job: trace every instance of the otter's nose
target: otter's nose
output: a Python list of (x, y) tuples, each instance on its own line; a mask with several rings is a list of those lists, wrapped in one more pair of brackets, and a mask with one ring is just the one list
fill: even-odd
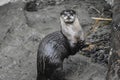
[(71, 19), (69, 15), (67, 18), (67, 19)]

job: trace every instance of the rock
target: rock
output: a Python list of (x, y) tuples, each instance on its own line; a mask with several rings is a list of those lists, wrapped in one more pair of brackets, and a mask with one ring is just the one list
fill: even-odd
[[(38, 46), (39, 43), (44, 36), (50, 33), (55, 31), (60, 30), (59, 15), (60, 12), (67, 7), (71, 8), (72, 6), (70, 5), (78, 5), (74, 8), (78, 13), (80, 23), (82, 23), (85, 30), (86, 31), (90, 30), (90, 26), (92, 26), (93, 22), (90, 17), (92, 16), (88, 13), (88, 8), (91, 6), (99, 6), (96, 8), (100, 9), (99, 8), (101, 9), (103, 5), (107, 5), (106, 4), (103, 0), (74, 0), (76, 1), (70, 0), (64, 0), (66, 1), (60, 0), (55, 0), (60, 3), (59, 4), (58, 6), (57, 3), (54, 5), (48, 5), (47, 1), (51, 1), (50, 0), (38, 0), (38, 4), (41, 1), (46, 2), (44, 6), (41, 8), (38, 7), (38, 11), (32, 12), (24, 11), (24, 3), (20, 1), (21, 2), (14, 3), (10, 3), (0, 7), (0, 80), (35, 80), (36, 78), (36, 54)], [(95, 43), (98, 41), (97, 47), (92, 50), (89, 52), (83, 52), (90, 58), (81, 55), (82, 51), (74, 56), (68, 58), (64, 63), (64, 69), (66, 72), (66, 78), (70, 80), (92, 80), (90, 79), (97, 80), (104, 80), (105, 76), (106, 69), (107, 68), (100, 64), (102, 64), (107, 56), (108, 50), (105, 50), (109, 48), (109, 34), (108, 36), (109, 31), (109, 27), (105, 28), (106, 27), (100, 27), (97, 33), (92, 33), (88, 39), (91, 42)], [(95, 63), (91, 62), (91, 58), (96, 60), (97, 63)], [(26, 3), (30, 1), (32, 0), (26, 0)], [(98, 15), (96, 12), (94, 15)], [(101, 61), (102, 59), (102, 63), (98, 63)], [(64, 2), (66, 3), (62, 3), (62, 1)], [(93, 57), (96, 56), (98, 57)]]
[(93, 62), (106, 65), (108, 64), (108, 59), (110, 47), (110, 28), (109, 27), (111, 26), (106, 26), (98, 28), (97, 32), (93, 33), (88, 37), (87, 41), (94, 44), (95, 46), (93, 49), (89, 50), (82, 51), (84, 52), (82, 54), (86, 56), (91, 57)]
[(120, 47), (119, 49), (120, 45), (120, 40), (119, 42), (120, 36), (119, 38), (120, 34), (120, 13), (119, 15), (120, 7), (120, 0), (114, 0), (114, 3), (112, 11), (113, 11), (113, 18), (111, 28), (111, 32), (112, 30), (111, 35), (111, 47), (109, 61), (108, 69), (107, 76), (106, 80), (120, 80)]

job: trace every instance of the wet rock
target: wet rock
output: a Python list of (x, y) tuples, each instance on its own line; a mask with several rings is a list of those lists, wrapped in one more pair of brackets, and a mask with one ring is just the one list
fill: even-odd
[(110, 28), (109, 27), (111, 26), (106, 26), (98, 28), (98, 31), (94, 33), (93, 33), (88, 37), (87, 41), (89, 41), (89, 42), (94, 44), (95, 46), (92, 50), (88, 51), (84, 51), (82, 54), (86, 56), (91, 57), (91, 58), (93, 62), (105, 65), (109, 64), (108, 63), (108, 59), (110, 47)]

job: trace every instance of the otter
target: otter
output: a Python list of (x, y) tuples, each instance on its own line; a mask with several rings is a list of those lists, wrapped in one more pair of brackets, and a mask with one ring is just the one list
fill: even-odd
[(60, 14), (61, 30), (59, 31), (57, 31), (47, 35), (45, 38), (43, 38), (39, 45), (37, 55), (37, 80), (65, 80), (64, 75), (63, 67), (63, 63), (64, 59), (68, 57), (69, 55), (73, 55), (77, 52), (84, 47), (84, 34), (81, 26), (80, 25), (77, 15), (75, 11), (70, 9), (69, 10), (67, 9), (68, 10), (63, 10)]

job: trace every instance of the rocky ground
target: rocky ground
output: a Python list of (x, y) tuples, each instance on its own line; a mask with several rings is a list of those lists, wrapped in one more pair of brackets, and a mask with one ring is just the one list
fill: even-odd
[[(93, 17), (106, 16), (106, 14), (101, 15), (103, 14), (101, 13), (105, 13), (103, 9), (106, 5), (106, 2), (103, 0), (64, 0), (66, 1), (60, 3), (54, 4), (53, 3), (41, 5), (37, 7), (38, 11), (34, 11), (30, 12), (24, 10), (25, 3), (18, 1), (20, 2), (14, 3), (9, 3), (0, 7), (0, 80), (35, 80), (36, 78), (36, 57), (38, 45), (42, 38), (46, 35), (57, 30), (60, 30), (60, 28), (59, 13), (66, 8), (71, 8), (77, 11), (81, 25), (83, 26), (85, 33), (87, 33), (91, 28), (94, 24), (95, 21), (90, 18)], [(66, 73), (66, 78), (69, 80), (105, 80), (105, 77), (107, 69), (106, 68), (109, 50), (109, 42), (110, 38), (109, 34), (110, 32), (108, 24), (109, 23), (101, 22), (97, 25), (101, 27), (99, 27), (96, 32), (92, 32), (89, 36), (86, 37), (86, 40), (94, 44), (95, 44), (95, 46), (92, 50), (88, 51), (81, 51), (75, 55), (70, 57), (64, 61), (64, 69)], [(108, 18), (109, 14), (107, 14)]]

